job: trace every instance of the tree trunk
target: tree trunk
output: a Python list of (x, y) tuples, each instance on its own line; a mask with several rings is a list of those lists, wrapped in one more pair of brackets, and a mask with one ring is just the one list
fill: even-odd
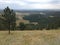
[(9, 35), (10, 33), (10, 21), (9, 23)]
[(9, 35), (10, 33), (10, 28), (9, 30)]

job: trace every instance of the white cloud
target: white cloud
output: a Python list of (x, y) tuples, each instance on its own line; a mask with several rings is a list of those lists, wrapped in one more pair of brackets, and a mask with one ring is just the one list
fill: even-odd
[(55, 5), (53, 4), (30, 4), (32, 5), (28, 5), (27, 4), (28, 8), (39, 9), (60, 9), (60, 4)]
[(25, 0), (28, 2), (41, 2), (39, 3), (43, 2), (41, 3), (45, 2), (49, 2), (53, 0)]
[(15, 4), (25, 5), (25, 3), (21, 1), (17, 0), (0, 0), (0, 3), (5, 4), (5, 3), (10, 4), (14, 3)]
[[(17, 10), (17, 6), (18, 4), (18, 8), (27, 9), (60, 9), (60, 0), (0, 0), (0, 6), (3, 7), (6, 6), (4, 7), (9, 6), (13, 8), (13, 4), (14, 6)], [(3, 3), (4, 6), (1, 6)]]

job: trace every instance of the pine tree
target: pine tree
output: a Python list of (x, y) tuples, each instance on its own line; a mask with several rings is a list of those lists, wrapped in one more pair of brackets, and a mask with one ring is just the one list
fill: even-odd
[(8, 28), (9, 32), (10, 35), (10, 31), (12, 28), (15, 29), (16, 21), (16, 19), (15, 14), (16, 16), (15, 12), (8, 7), (3, 10), (4, 11), (2, 17), (3, 15), (4, 20), (6, 21), (4, 22), (6, 27)]

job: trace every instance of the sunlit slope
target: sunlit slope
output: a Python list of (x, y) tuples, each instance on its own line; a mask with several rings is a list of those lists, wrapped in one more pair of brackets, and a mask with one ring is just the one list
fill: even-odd
[(37, 31), (11, 31), (11, 34), (9, 36), (8, 31), (0, 31), (0, 45), (60, 45), (60, 30), (47, 30), (39, 31), (35, 30)]

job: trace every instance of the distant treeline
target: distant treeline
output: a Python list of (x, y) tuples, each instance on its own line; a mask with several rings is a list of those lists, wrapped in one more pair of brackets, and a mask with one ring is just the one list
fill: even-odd
[(60, 28), (60, 12), (58, 11), (59, 12), (55, 12), (43, 14), (32, 14), (28, 16), (23, 17), (25, 18), (23, 19), (28, 20), (31, 22), (38, 22), (38, 24), (34, 26), (37, 26), (36, 30), (37, 29), (48, 29), (46, 30), (51, 29), (56, 29)]

